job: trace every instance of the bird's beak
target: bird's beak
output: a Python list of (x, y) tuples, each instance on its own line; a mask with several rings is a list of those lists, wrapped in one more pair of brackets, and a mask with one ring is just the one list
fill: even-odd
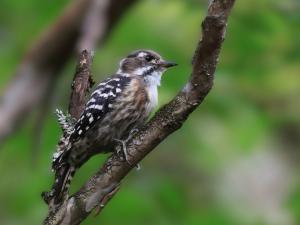
[(162, 61), (161, 64), (162, 67), (167, 68), (173, 67), (179, 65), (177, 63), (166, 61)]

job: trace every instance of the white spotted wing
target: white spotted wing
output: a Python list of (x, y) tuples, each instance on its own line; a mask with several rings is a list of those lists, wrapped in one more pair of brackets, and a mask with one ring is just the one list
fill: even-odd
[(122, 93), (122, 91), (130, 81), (130, 77), (120, 75), (116, 75), (107, 79), (100, 83), (92, 94), (89, 100), (86, 104), (85, 110), (84, 110), (79, 119), (75, 125), (74, 131), (71, 135), (71, 140), (75, 140), (82, 136), (98, 122), (102, 120), (105, 116), (111, 110), (112, 106), (116, 100)]

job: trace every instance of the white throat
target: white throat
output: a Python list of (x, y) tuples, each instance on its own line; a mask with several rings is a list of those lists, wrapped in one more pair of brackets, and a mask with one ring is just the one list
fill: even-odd
[[(143, 69), (139, 69), (139, 71), (137, 71), (137, 75), (143, 76), (145, 83), (148, 96), (149, 100), (149, 103), (147, 107), (147, 113), (150, 114), (153, 109), (157, 106), (158, 102), (158, 86), (160, 86), (161, 82), (161, 77), (163, 73), (163, 71), (150, 71), (151, 68), (147, 68)], [(147, 73), (148, 72), (147, 76), (143, 74)]]
[(145, 76), (144, 78), (146, 85), (150, 87), (151, 86), (155, 86), (157, 89), (157, 86), (160, 86), (161, 82), (161, 80), (162, 72), (155, 71), (153, 72), (149, 75)]

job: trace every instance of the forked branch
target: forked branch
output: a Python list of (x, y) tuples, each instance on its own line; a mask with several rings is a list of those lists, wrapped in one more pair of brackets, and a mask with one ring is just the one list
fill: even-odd
[(127, 149), (129, 156), (129, 160), (133, 165), (130, 165), (115, 153), (110, 156), (99, 171), (77, 192), (73, 195), (69, 197), (69, 199), (46, 218), (45, 224), (50, 225), (58, 224), (69, 225), (74, 225), (79, 224), (97, 207), (103, 208), (108, 199), (118, 190), (119, 185), (122, 180), (131, 170), (135, 164), (139, 162), (170, 134), (179, 129), (193, 111), (200, 105), (211, 89), (213, 85), (214, 76), (222, 43), (224, 40), (227, 22), (228, 17), (235, 0), (212, 0), (209, 6), (207, 15), (202, 24), (202, 40), (199, 41), (193, 60), (191, 78), (184, 87), (171, 102), (161, 108), (145, 127), (130, 140), (127, 145)]

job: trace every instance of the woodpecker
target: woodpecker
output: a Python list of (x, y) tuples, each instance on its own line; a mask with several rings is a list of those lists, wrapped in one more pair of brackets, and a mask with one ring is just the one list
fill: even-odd
[(158, 100), (158, 93), (157, 89), (160, 84), (162, 75), (168, 68), (178, 65), (175, 63), (166, 61), (156, 52), (149, 50), (138, 50), (131, 53), (125, 58), (120, 61), (119, 68), (116, 74), (99, 83), (86, 104), (85, 108), (79, 119), (73, 124), (67, 121), (66, 117), (58, 110), (59, 120), (66, 132), (59, 145), (57, 152), (54, 154), (52, 167), (56, 174), (54, 183), (51, 192), (47, 193), (47, 198), (53, 199), (58, 202), (67, 195), (71, 180), (76, 170), (94, 154), (110, 152), (114, 151), (117, 143), (116, 140), (125, 140), (130, 134), (131, 130), (137, 129), (145, 123), (150, 114), (157, 104)]

